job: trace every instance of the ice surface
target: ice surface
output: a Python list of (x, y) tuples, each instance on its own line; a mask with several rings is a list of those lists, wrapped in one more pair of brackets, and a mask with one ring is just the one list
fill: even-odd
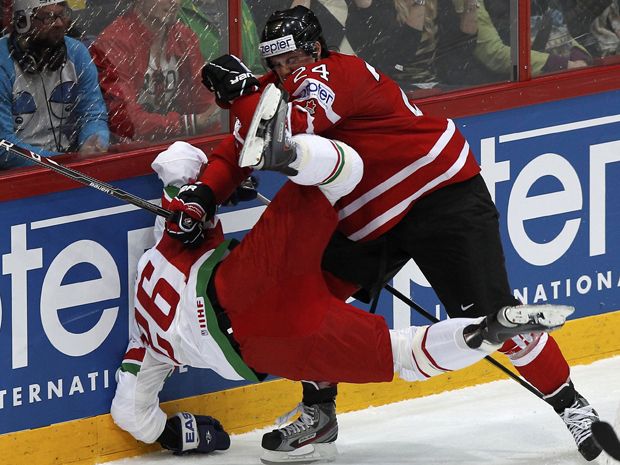
[[(339, 415), (339, 436), (337, 443), (340, 453), (334, 465), (383, 464), (506, 465), (583, 465), (587, 463), (578, 453), (572, 438), (561, 420), (547, 405), (513, 381), (505, 380), (431, 396)], [(572, 368), (572, 378), (577, 388), (598, 411), (602, 419), (613, 424), (620, 399), (620, 356)], [(140, 457), (110, 462), (114, 465), (233, 465), (259, 464), (261, 435), (272, 428), (267, 428), (249, 433), (233, 436), (231, 448), (226, 452), (205, 456), (176, 457), (167, 452), (160, 452)], [(593, 464), (605, 465), (613, 463), (603, 454)]]

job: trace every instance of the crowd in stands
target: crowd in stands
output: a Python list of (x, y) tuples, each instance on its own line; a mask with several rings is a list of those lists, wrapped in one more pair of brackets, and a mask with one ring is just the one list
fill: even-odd
[[(228, 115), (218, 107), (199, 79), (202, 64), (228, 51), (228, 0), (87, 0), (51, 1), (40, 8), (38, 0), (13, 0), (13, 18), (3, 18), (4, 36), (0, 41), (2, 76), (0, 80), (0, 137), (47, 156), (76, 151), (85, 156), (104, 152), (110, 147), (141, 146), (193, 136), (228, 131)], [(241, 0), (242, 59), (256, 75), (266, 71), (258, 51), (259, 35), (270, 12), (301, 4), (313, 10), (322, 24), (329, 48), (359, 56), (395, 80), (415, 98), (420, 95), (515, 79), (516, 1), (499, 0)], [(534, 76), (597, 64), (620, 51), (620, 0), (530, 0), (531, 71)], [(0, 170), (23, 165), (0, 151)]]

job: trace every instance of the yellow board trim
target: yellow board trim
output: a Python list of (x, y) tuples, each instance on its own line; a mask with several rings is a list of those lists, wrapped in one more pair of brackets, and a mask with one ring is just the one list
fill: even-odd
[[(91, 465), (142, 454), (159, 449), (158, 445), (148, 446), (137, 441), (114, 425), (110, 414), (98, 416), (0, 436), (0, 449), (2, 453), (2, 463), (10, 465)], [(252, 385), (165, 403), (161, 407), (170, 414), (180, 411), (190, 411), (201, 414), (208, 414), (220, 419), (230, 433), (241, 433), (272, 424), (275, 418), (295, 405), (301, 398), (300, 383), (283, 380), (275, 381)], [(391, 383), (376, 383), (360, 385), (341, 384), (339, 388), (338, 411), (345, 412), (438, 393), (501, 379), (505, 377), (501, 372), (486, 362), (482, 361), (464, 370), (439, 376), (424, 382), (408, 383), (398, 379)], [(553, 335), (571, 365), (583, 364), (620, 354), (620, 311), (573, 320)], [(505, 357), (499, 356), (498, 360), (505, 362)]]

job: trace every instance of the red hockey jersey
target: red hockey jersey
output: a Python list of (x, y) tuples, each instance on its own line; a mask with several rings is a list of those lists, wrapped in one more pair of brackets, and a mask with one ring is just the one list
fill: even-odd
[[(466, 180), (476, 175), (480, 169), (466, 141), (452, 120), (427, 116), (411, 103), (395, 82), (357, 57), (332, 52), (329, 57), (299, 68), (282, 84), (289, 93), (291, 102), (291, 128), (293, 133), (312, 133), (344, 142), (357, 150), (364, 162), (364, 176), (354, 191), (340, 200), (336, 205), (340, 219), (339, 230), (353, 240), (362, 241), (376, 238), (398, 223), (416, 200), (441, 187)], [(233, 110), (239, 119), (241, 128), (239, 140), (243, 138), (243, 128), (248, 128), (258, 97), (253, 95), (234, 101)], [(216, 150), (216, 156), (210, 159), (217, 165), (216, 159), (223, 155), (228, 172), (237, 155), (224, 155), (225, 150)], [(218, 169), (206, 169), (204, 182), (211, 185), (209, 178), (216, 176)], [(263, 78), (265, 84), (276, 80), (273, 72)]]

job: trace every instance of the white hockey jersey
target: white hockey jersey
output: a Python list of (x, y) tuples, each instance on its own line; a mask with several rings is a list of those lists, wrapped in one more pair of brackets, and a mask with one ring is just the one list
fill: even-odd
[(207, 286), (214, 267), (228, 253), (228, 242), (223, 242), (215, 249), (198, 252), (186, 249), (179, 243), (164, 236), (157, 246), (147, 251), (139, 261), (134, 304), (136, 326), (141, 341), (148, 346), (156, 360), (175, 365), (188, 365), (199, 368), (210, 368), (225, 378), (234, 380), (254, 378), (219, 327), (215, 313), (207, 295)]
[[(224, 240), (221, 224), (216, 216), (209, 224), (210, 230), (205, 241), (199, 248), (189, 249), (163, 233), (163, 218), (158, 218), (155, 228), (156, 245), (144, 253), (139, 262), (134, 294), (134, 318), (131, 323), (129, 344), (117, 376), (117, 389), (111, 408), (112, 417), (119, 427), (129, 432), (137, 439), (147, 443), (153, 443), (164, 429), (166, 415), (159, 407), (158, 395), (175, 366), (187, 365), (200, 368), (210, 368), (224, 378), (235, 380), (247, 379), (257, 381), (256, 375), (243, 361), (219, 326), (216, 314), (207, 296), (207, 286), (214, 267), (228, 252), (229, 242)], [(177, 142), (158, 156), (152, 165), (165, 185), (180, 186), (196, 176), (207, 160), (202, 151), (182, 142)], [(164, 208), (174, 192), (166, 190), (162, 204)]]
[(164, 235), (158, 244), (143, 255), (139, 262), (135, 289), (134, 316), (129, 345), (118, 374), (116, 394), (111, 407), (111, 413), (116, 423), (138, 439), (148, 443), (154, 442), (163, 430), (167, 415), (159, 408), (158, 395), (175, 366), (187, 365), (198, 368), (210, 368), (224, 378), (235, 380), (247, 379), (257, 381), (257, 376), (243, 361), (219, 327), (216, 314), (207, 296), (207, 285), (214, 267), (228, 252), (228, 242), (223, 242), (215, 249), (208, 245), (197, 250), (184, 248), (182, 244)]

